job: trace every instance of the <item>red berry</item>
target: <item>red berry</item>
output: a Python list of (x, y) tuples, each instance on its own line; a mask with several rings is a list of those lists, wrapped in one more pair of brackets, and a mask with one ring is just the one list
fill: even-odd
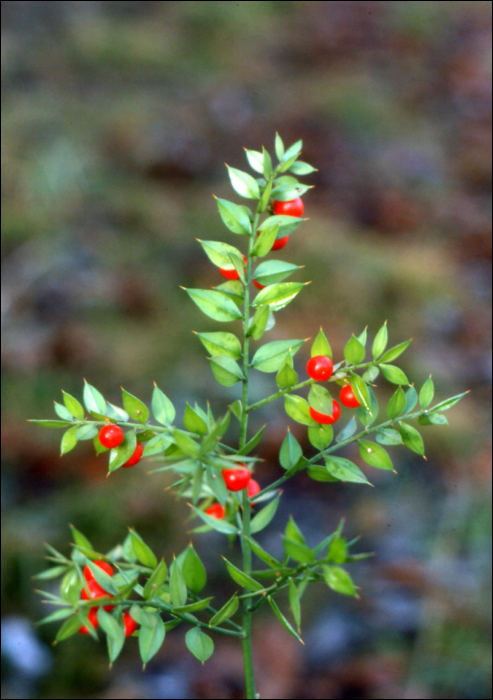
[(317, 423), (324, 424), (333, 424), (339, 419), (341, 411), (340, 407), (337, 401), (333, 398), (333, 410), (332, 415), (328, 415), (315, 410), (310, 405), (309, 411), (310, 415)]
[(225, 516), (225, 509), (220, 503), (216, 503), (205, 509), (205, 513), (214, 518), (219, 519), (223, 519)]
[(308, 375), (313, 379), (319, 381), (327, 380), (332, 376), (333, 370), (333, 365), (332, 361), (328, 356), (318, 355), (311, 358), (308, 362), (306, 368)]
[(99, 440), (103, 446), (109, 448), (113, 448), (119, 446), (123, 442), (124, 436), (123, 430), (117, 425), (110, 424), (102, 427), (99, 433)]
[(301, 217), (304, 211), (304, 205), (302, 199), (299, 197), (289, 201), (281, 201), (273, 200), (273, 210), (275, 215), (282, 215), (296, 217)]
[(131, 636), (137, 628), (137, 622), (132, 618), (128, 612), (123, 613), (123, 621), (125, 632), (125, 637)]
[(286, 246), (289, 240), (289, 235), (284, 236), (284, 237), (276, 239), (271, 249), (272, 250), (274, 251), (279, 250)]
[(241, 467), (221, 470), (227, 487), (231, 491), (239, 491), (247, 486), (251, 478), (251, 473), (245, 465)]
[(340, 392), (340, 399), (343, 405), (347, 407), (354, 408), (358, 407), (361, 405), (354, 393), (352, 388), (350, 384), (343, 386)]
[[(87, 616), (89, 621), (93, 626), (96, 630), (98, 627), (98, 617), (97, 619), (98, 608), (94, 607), (89, 610), (89, 612)], [(84, 625), (79, 628), (78, 631), (83, 634), (89, 634), (89, 629)]]
[(134, 452), (127, 462), (126, 462), (121, 466), (126, 468), (133, 466), (141, 460), (144, 449), (143, 444), (138, 441)]
[(258, 482), (254, 479), (250, 479), (250, 480), (247, 486), (247, 493), (250, 498), (256, 495), (261, 491), (261, 487)]
[[(97, 600), (107, 596), (111, 598), (114, 596), (107, 592), (94, 580), (87, 581), (87, 587), (89, 590), (89, 594), (86, 589), (84, 587), (81, 593), (81, 598), (84, 600)], [(113, 610), (114, 606), (112, 605), (103, 605), (104, 609), (107, 611)]]
[[(233, 269), (219, 268), (219, 273), (220, 271), (221, 275), (230, 280), (238, 280), (240, 277), (238, 272), (234, 267)], [(247, 263), (247, 259), (245, 255), (242, 255), (244, 262), (246, 268)]]
[(261, 284), (256, 280), (254, 278), (253, 282), (254, 286), (258, 288), (260, 290), (264, 289), (266, 285), (263, 285)]
[[(109, 576), (113, 576), (114, 571), (112, 566), (108, 563), (102, 560), (98, 560), (93, 562), (96, 566), (106, 572)], [(83, 574), (86, 581), (91, 581), (96, 580), (93, 573), (88, 565), (86, 565), (83, 570)]]

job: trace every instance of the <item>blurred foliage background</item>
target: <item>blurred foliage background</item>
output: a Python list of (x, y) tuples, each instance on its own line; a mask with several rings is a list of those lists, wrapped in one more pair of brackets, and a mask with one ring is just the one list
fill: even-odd
[[(314, 544), (347, 516), (346, 535), (362, 535), (361, 550), (374, 550), (377, 556), (350, 569), (361, 588), (362, 601), (345, 600), (316, 585), (306, 598), (302, 649), (266, 610), (256, 623), (255, 642), (259, 690), (263, 698), (490, 698), (491, 632), (491, 343), (491, 2), (463, 2), (101, 2), (2, 2), (2, 455), (2, 698), (241, 698), (240, 647), (218, 639), (216, 655), (203, 667), (186, 652), (181, 627), (171, 634), (144, 674), (132, 638), (111, 672), (103, 645), (79, 635), (53, 649), (54, 626), (35, 628), (32, 623), (47, 613), (29, 577), (44, 568), (43, 541), (67, 552), (70, 521), (105, 551), (124, 538), (128, 524), (136, 527), (158, 554), (177, 554), (188, 544), (188, 508), (172, 498), (165, 475), (147, 476), (145, 466), (106, 477), (106, 466), (87, 443), (60, 461), (58, 433), (26, 424), (26, 418), (49, 418), (61, 388), (80, 397), (83, 376), (117, 403), (120, 385), (149, 402), (154, 379), (183, 411), (186, 399), (221, 410), (239, 391), (218, 387), (192, 330), (214, 330), (218, 325), (202, 316), (178, 286), (209, 287), (221, 281), (194, 238), (240, 241), (221, 224), (212, 194), (234, 199), (223, 162), (247, 170), (242, 147), (272, 149), (276, 129), (288, 144), (304, 138), (303, 158), (320, 170), (305, 180), (317, 186), (304, 197), (307, 221), (278, 256), (305, 266), (305, 278), (314, 281), (279, 318), (269, 339), (313, 337), (321, 324), (339, 357), (349, 335), (368, 326), (372, 335), (387, 318), (393, 344), (414, 337), (402, 365), (419, 386), (432, 371), (440, 400), (470, 388), (473, 392), (448, 414), (451, 428), (425, 428), (428, 462), (401, 450), (397, 475), (371, 472), (375, 490), (348, 484), (322, 486), (301, 476), (287, 485), (279, 514), (261, 541), (274, 550), (281, 545), (278, 534), (291, 512)], [(259, 452), (265, 461), (255, 474), (263, 485), (278, 477), (277, 453), (288, 421), (279, 402), (252, 420), (252, 428), (270, 420)], [(219, 555), (225, 548), (221, 535), (195, 536), (219, 602), (232, 592)], [(273, 375), (257, 375), (251, 391), (257, 399), (273, 388)], [(290, 425), (298, 439), (306, 444), (305, 429)]]

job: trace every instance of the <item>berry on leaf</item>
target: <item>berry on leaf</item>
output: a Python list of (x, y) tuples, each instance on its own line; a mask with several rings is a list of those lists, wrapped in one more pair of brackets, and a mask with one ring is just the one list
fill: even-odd
[[(104, 571), (110, 576), (113, 576), (114, 573), (113, 568), (110, 564), (102, 560), (98, 560), (93, 562), (97, 567)], [(95, 579), (94, 575), (89, 566), (87, 564), (83, 570), (83, 574), (86, 581), (94, 581)]]
[(125, 637), (130, 637), (137, 628), (137, 623), (131, 616), (129, 612), (125, 612), (123, 615), (123, 623), (125, 631)]
[(124, 436), (123, 430), (117, 425), (110, 424), (102, 427), (100, 430), (98, 435), (100, 443), (107, 448), (114, 448), (119, 446), (123, 442)]
[(279, 250), (285, 247), (289, 240), (289, 235), (286, 235), (286, 236), (276, 239), (271, 249), (273, 251)]
[(227, 488), (231, 491), (239, 491), (247, 486), (251, 478), (251, 474), (247, 467), (244, 465), (239, 467), (221, 470)]
[(311, 418), (318, 423), (323, 424), (333, 424), (339, 419), (341, 412), (340, 406), (337, 401), (333, 398), (333, 410), (332, 415), (328, 415), (320, 412), (316, 410), (310, 406), (309, 411)]
[(250, 479), (250, 480), (247, 486), (247, 493), (250, 498), (251, 498), (256, 495), (261, 491), (261, 487), (259, 483), (254, 479)]
[[(96, 630), (98, 627), (98, 617), (97, 619), (98, 607), (94, 607), (89, 610), (89, 612), (87, 616), (89, 621)], [(83, 634), (90, 634), (89, 629), (84, 625), (79, 628), (78, 631)]]
[(215, 503), (203, 511), (211, 517), (218, 519), (224, 519), (225, 515), (225, 510), (223, 506), (219, 503)]
[(283, 201), (273, 200), (273, 211), (275, 215), (282, 215), (296, 217), (298, 218), (301, 217), (304, 211), (304, 205), (302, 199), (299, 197), (289, 201)]
[(317, 381), (322, 381), (327, 380), (332, 376), (333, 370), (333, 365), (332, 361), (329, 357), (322, 355), (316, 355), (309, 360), (306, 367), (307, 372), (310, 377), (311, 378)]
[(351, 386), (351, 385), (347, 384), (341, 388), (340, 395), (340, 399), (342, 404), (347, 407), (354, 408), (361, 406), (361, 404), (355, 395)]
[(260, 290), (264, 289), (266, 285), (263, 285), (261, 284), (256, 280), (254, 278), (253, 282), (254, 286), (258, 288)]
[[(219, 268), (219, 272), (220, 272), (222, 276), (229, 280), (238, 280), (240, 277), (238, 272), (235, 268), (229, 269), (223, 268)], [(247, 264), (247, 259), (245, 255), (242, 255), (244, 262), (245, 268)]]
[[(89, 590), (89, 594), (86, 589), (84, 587), (81, 593), (81, 598), (84, 600), (96, 600), (105, 597), (113, 598), (113, 595), (107, 592), (94, 580), (87, 581), (87, 587)], [(112, 605), (103, 605), (104, 609), (107, 611), (113, 610), (114, 606)]]
[(138, 441), (134, 452), (127, 462), (126, 462), (121, 466), (127, 468), (133, 466), (141, 460), (144, 449), (143, 444)]

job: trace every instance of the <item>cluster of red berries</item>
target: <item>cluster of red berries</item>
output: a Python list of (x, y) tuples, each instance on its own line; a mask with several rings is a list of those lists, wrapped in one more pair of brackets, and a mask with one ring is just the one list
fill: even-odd
[[(329, 357), (322, 355), (318, 355), (313, 357), (308, 361), (306, 369), (309, 377), (317, 381), (326, 381), (333, 375), (333, 365), (332, 361)], [(321, 424), (333, 424), (340, 418), (341, 410), (339, 403), (333, 398), (333, 409), (330, 415), (319, 412), (312, 407), (309, 410), (312, 419)], [(361, 405), (354, 393), (351, 385), (347, 384), (340, 389), (340, 401), (345, 407), (355, 408)]]
[[(221, 470), (227, 488), (231, 491), (241, 491), (246, 487), (248, 496), (251, 498), (256, 495), (261, 491), (261, 487), (257, 481), (251, 478), (251, 473), (244, 463), (238, 467)], [(205, 513), (212, 517), (219, 519), (223, 519), (226, 513), (224, 507), (219, 503), (215, 503), (206, 509)]]
[[(284, 202), (273, 200), (273, 211), (275, 215), (280, 215), (296, 217), (298, 218), (302, 216), (304, 209), (302, 198), (298, 197), (293, 200)], [(239, 280), (239, 274), (236, 269), (218, 268), (221, 275), (229, 280)], [(283, 237), (276, 239), (271, 249), (273, 252), (281, 249), (289, 242), (289, 234)], [(266, 287), (257, 281), (253, 280), (254, 285), (260, 290)], [(247, 258), (243, 255), (245, 267), (247, 263)]]
[[(98, 435), (100, 443), (105, 447), (111, 449), (119, 446), (123, 442), (124, 436), (123, 430), (117, 425), (113, 424), (109, 424), (102, 427)], [(142, 443), (138, 442), (133, 454), (121, 467), (132, 467), (141, 460), (144, 449)]]
[[(81, 597), (84, 600), (95, 600), (108, 597), (114, 597), (103, 589), (96, 580), (93, 573), (87, 564), (83, 569), (83, 574), (86, 581), (86, 587), (82, 590)], [(130, 636), (137, 628), (137, 624), (127, 611), (123, 615), (123, 621), (126, 637)], [(88, 620), (96, 630), (98, 627), (98, 607), (91, 607), (88, 614)], [(113, 568), (109, 563), (99, 560), (93, 563), (110, 576), (113, 576)], [(83, 634), (89, 634), (88, 628), (84, 625), (77, 630)], [(104, 610), (109, 611), (114, 609), (115, 605), (103, 605)]]

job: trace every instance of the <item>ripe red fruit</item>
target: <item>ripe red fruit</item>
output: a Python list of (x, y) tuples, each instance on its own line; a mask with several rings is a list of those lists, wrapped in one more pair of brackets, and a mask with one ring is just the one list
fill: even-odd
[(239, 491), (247, 486), (251, 478), (251, 473), (245, 465), (241, 467), (221, 470), (227, 488), (231, 491)]
[(123, 613), (123, 621), (125, 632), (125, 637), (131, 636), (137, 628), (137, 622), (132, 618), (128, 612)]
[(340, 392), (340, 399), (343, 405), (347, 407), (354, 408), (358, 407), (361, 405), (359, 401), (356, 397), (350, 384), (343, 386)]
[(327, 380), (332, 376), (333, 370), (333, 365), (332, 361), (329, 357), (321, 355), (316, 355), (308, 361), (306, 368), (308, 375), (313, 379), (317, 381), (322, 381)]
[[(95, 607), (90, 609), (87, 616), (89, 621), (96, 630), (99, 624), (97, 616), (98, 608)], [(89, 629), (84, 625), (79, 628), (78, 631), (83, 634), (89, 634)]]
[(113, 448), (119, 446), (123, 442), (124, 436), (124, 432), (118, 425), (110, 424), (102, 427), (100, 431), (98, 436), (100, 441), (103, 446), (109, 448)]
[(126, 468), (133, 466), (141, 460), (144, 449), (143, 444), (138, 441), (134, 452), (127, 462), (126, 462), (121, 466)]
[(225, 510), (223, 506), (219, 503), (215, 503), (203, 511), (208, 515), (217, 519), (223, 519), (225, 516)]
[(289, 240), (289, 235), (284, 236), (284, 237), (276, 239), (271, 249), (272, 250), (274, 251), (279, 250), (286, 246)]
[(298, 197), (292, 200), (283, 202), (275, 200), (273, 202), (273, 211), (275, 215), (282, 215), (296, 217), (301, 217), (304, 211), (304, 205), (302, 199)]
[[(112, 566), (108, 563), (102, 560), (98, 560), (93, 562), (97, 567), (106, 572), (109, 576), (113, 576), (114, 571)], [(86, 581), (91, 581), (96, 580), (93, 573), (88, 565), (86, 565), (83, 570), (83, 574)]]
[[(220, 272), (222, 276), (230, 280), (238, 280), (240, 277), (238, 272), (234, 267), (233, 269), (219, 268), (219, 272)], [(245, 255), (242, 255), (244, 262), (245, 268), (247, 264), (247, 259)]]
[(328, 415), (315, 410), (310, 405), (309, 412), (312, 419), (321, 424), (333, 424), (339, 419), (341, 411), (340, 407), (337, 401), (333, 398), (333, 410), (332, 415)]
[[(84, 600), (97, 600), (107, 596), (111, 598), (114, 596), (107, 592), (94, 580), (87, 581), (87, 587), (89, 590), (89, 594), (84, 587), (81, 593), (81, 598)], [(115, 606), (111, 605), (103, 605), (104, 609), (107, 611), (113, 610)]]
[(261, 487), (258, 482), (254, 479), (250, 479), (250, 480), (247, 486), (247, 493), (250, 498), (256, 495), (261, 491)]
[(254, 286), (258, 288), (260, 290), (264, 289), (266, 285), (263, 285), (261, 284), (256, 280), (254, 278), (253, 282)]

